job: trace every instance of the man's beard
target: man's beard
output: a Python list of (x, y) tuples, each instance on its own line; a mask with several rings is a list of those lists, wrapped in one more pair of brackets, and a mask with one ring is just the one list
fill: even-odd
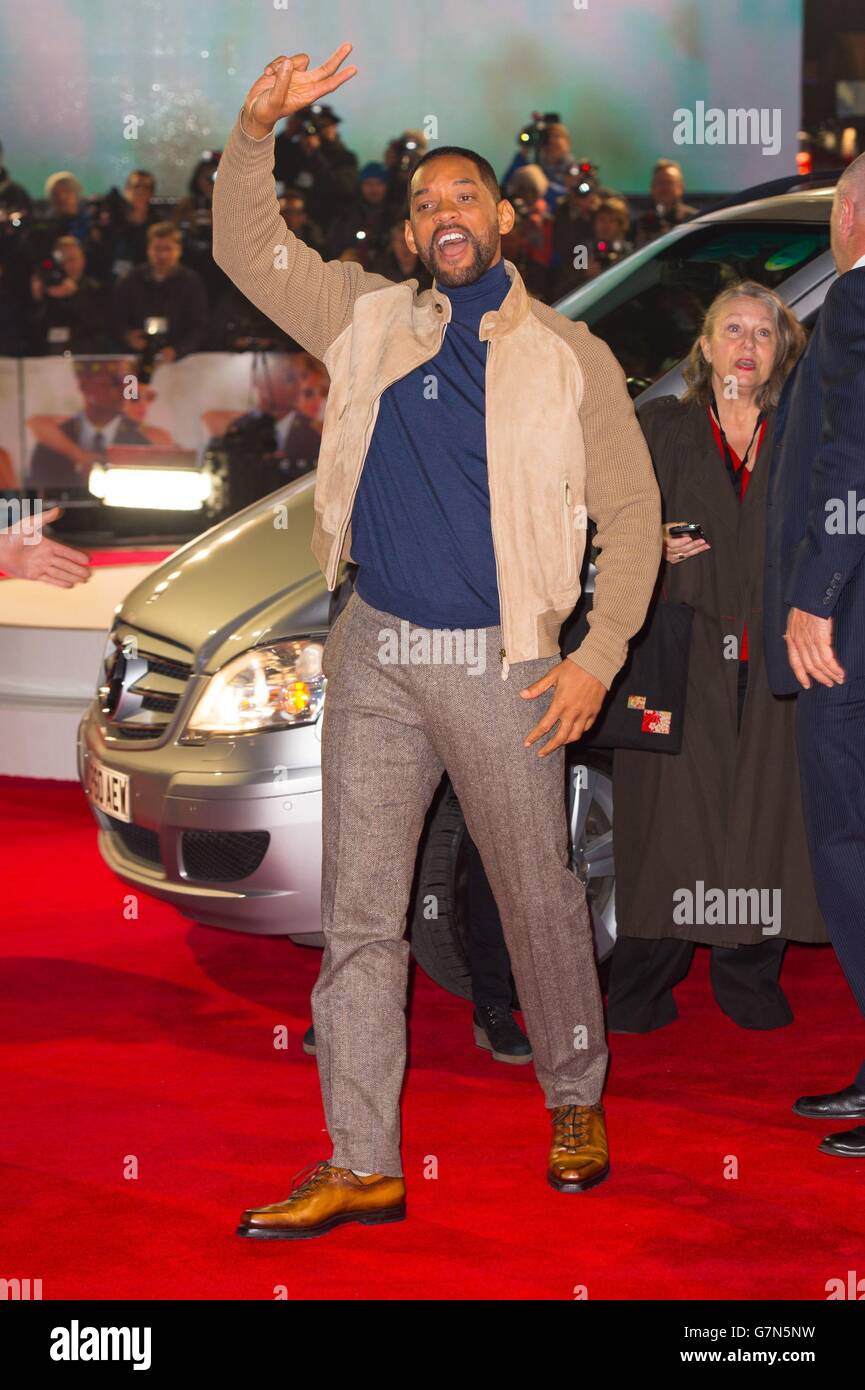
[(436, 254), (433, 237), (425, 252), (418, 248), (419, 257), (429, 273), (434, 276), (438, 284), (447, 288), (453, 288), (474, 283), (491, 265), (498, 248), (498, 232), (491, 231), (485, 238), (480, 239), (465, 228), (458, 228), (466, 237), (472, 252), (472, 257), (467, 265), (451, 268)]

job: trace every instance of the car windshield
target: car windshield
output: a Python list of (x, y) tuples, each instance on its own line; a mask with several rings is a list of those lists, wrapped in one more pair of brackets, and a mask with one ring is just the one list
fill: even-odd
[(717, 294), (732, 283), (749, 278), (774, 289), (829, 247), (829, 227), (823, 224), (724, 222), (680, 227), (626, 258), (555, 306), (569, 319), (584, 321), (594, 333), (608, 343), (624, 370), (633, 394), (640, 391), (678, 364), (687, 354), (700, 329), (706, 309)]

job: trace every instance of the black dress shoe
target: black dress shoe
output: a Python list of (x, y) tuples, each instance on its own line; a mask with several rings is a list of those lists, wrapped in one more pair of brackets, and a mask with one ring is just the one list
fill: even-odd
[(837, 1156), (865, 1159), (865, 1124), (849, 1130), (837, 1132), (827, 1136), (818, 1147), (822, 1152)]
[(473, 1016), (474, 1039), (478, 1046), (491, 1052), (494, 1059), (501, 1062), (520, 1065), (529, 1063), (532, 1059), (532, 1049), (528, 1040), (514, 1019), (510, 1009), (497, 1005), (482, 1005), (475, 1008)]
[(304, 1035), (302, 1044), (304, 1052), (309, 1055), (316, 1056), (316, 1041), (315, 1037), (314, 1026), (310, 1026)]
[(852, 1084), (834, 1093), (816, 1095), (802, 1096), (794, 1104), (792, 1108), (795, 1113), (805, 1117), (822, 1119), (827, 1118), (837, 1118), (844, 1119), (865, 1118), (865, 1092)]

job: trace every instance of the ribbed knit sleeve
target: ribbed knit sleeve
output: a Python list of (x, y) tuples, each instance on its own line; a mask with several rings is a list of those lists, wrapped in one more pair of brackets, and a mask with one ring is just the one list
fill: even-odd
[(586, 454), (586, 508), (597, 529), (594, 543), (599, 550), (594, 596), (587, 637), (570, 658), (609, 687), (626, 659), (629, 639), (642, 628), (659, 569), (662, 551), (660, 496), (649, 451), (626, 386), (624, 373), (608, 346), (582, 325), (574, 325), (581, 330), (577, 349), (585, 383), (580, 415)]
[(214, 187), (213, 208), (213, 258), (244, 295), (302, 347), (320, 359), (351, 320), (354, 304), (360, 294), (391, 286), (391, 280), (367, 273), (356, 263), (326, 261), (289, 231), (280, 213), (273, 174), (275, 133), (257, 139), (246, 133), (239, 115), (222, 154)]

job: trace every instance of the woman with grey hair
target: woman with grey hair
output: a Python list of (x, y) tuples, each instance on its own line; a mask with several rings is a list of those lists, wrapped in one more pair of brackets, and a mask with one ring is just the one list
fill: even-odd
[(662, 598), (694, 608), (681, 753), (616, 751), (614, 768), (617, 937), (610, 976), (608, 1023), (613, 1032), (647, 1032), (678, 1016), (672, 990), (688, 971), (697, 943), (711, 947), (710, 974), (716, 1001), (732, 1020), (744, 1028), (771, 1029), (792, 1021), (792, 1013), (778, 981), (786, 941), (820, 942), (827, 938), (814, 893), (803, 824), (794, 737), (794, 698), (776, 698), (769, 689), (762, 654), (762, 602), (765, 510), (774, 413), (785, 380), (803, 350), (806, 334), (777, 294), (753, 281), (726, 288), (710, 306), (686, 367), (687, 394), (650, 401), (639, 414), (663, 493), (664, 555), (659, 583)]

